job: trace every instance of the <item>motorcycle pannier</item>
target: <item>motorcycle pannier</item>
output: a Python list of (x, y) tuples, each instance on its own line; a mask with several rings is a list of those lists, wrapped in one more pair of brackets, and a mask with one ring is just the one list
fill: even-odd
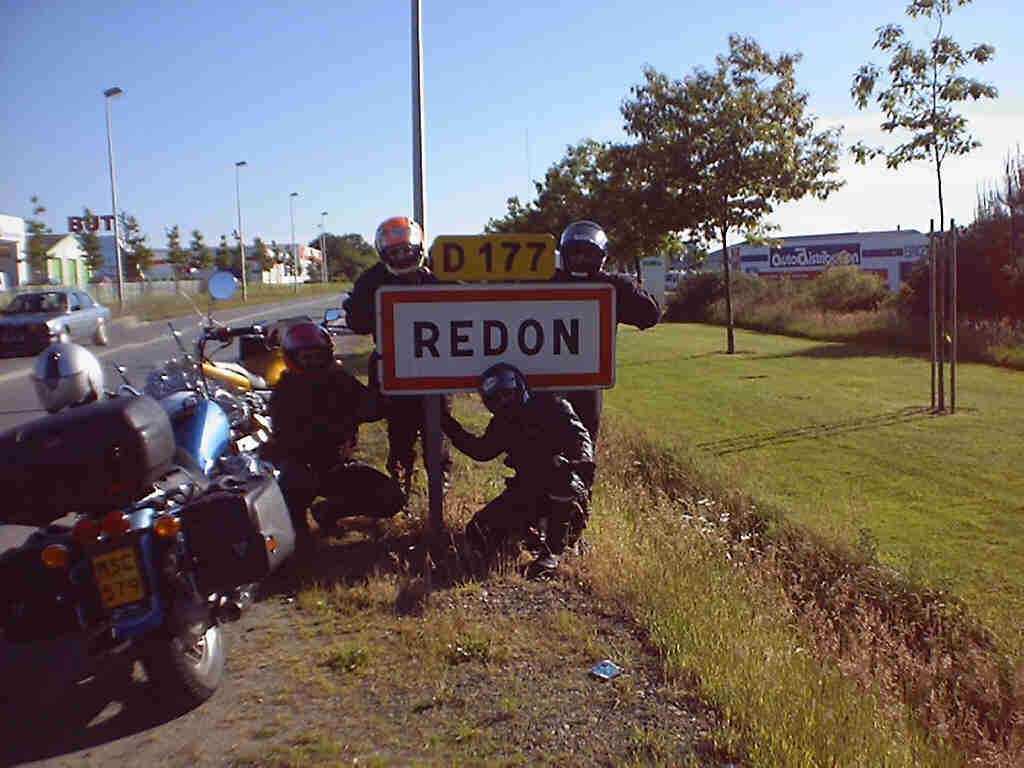
[(244, 584), (260, 581), (277, 568), (281, 562), (294, 552), (295, 534), (283, 495), (275, 479), (271, 477), (256, 477), (243, 481), (226, 477), (201, 497), (183, 509), (181, 515), (183, 531), (200, 588), (205, 593), (223, 593)]
[(5, 488), (4, 522), (28, 525), (43, 525), (70, 512), (101, 513), (129, 504), (145, 494), (154, 480), (169, 469), (175, 452), (174, 434), (166, 413), (153, 398), (144, 397), (116, 397), (69, 409), (0, 433), (0, 487)]

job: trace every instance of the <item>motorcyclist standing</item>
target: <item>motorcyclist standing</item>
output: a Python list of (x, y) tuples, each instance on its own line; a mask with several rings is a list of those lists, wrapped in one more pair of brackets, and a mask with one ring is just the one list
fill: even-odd
[(327, 330), (312, 322), (294, 324), (284, 334), (281, 346), (287, 368), (274, 387), (269, 404), (274, 433), (268, 455), (281, 469), (280, 482), (298, 539), (304, 547), (311, 543), (306, 510), (318, 495), (327, 501), (315, 509), (316, 520), (322, 526), (328, 526), (341, 517), (353, 516), (390, 517), (400, 510), (404, 502), (401, 490), (391, 477), (352, 457), (357, 445), (359, 424), (383, 418), (383, 404), (374, 392), (349, 373), (333, 356), (333, 341)]
[[(579, 220), (568, 225), (561, 234), (559, 249), (562, 265), (552, 279), (559, 282), (605, 282), (615, 287), (616, 322), (630, 324), (642, 330), (655, 326), (660, 319), (661, 309), (656, 299), (628, 276), (604, 272), (603, 267), (608, 255), (608, 237), (599, 224), (589, 220)], [(563, 393), (588, 429), (596, 451), (603, 400), (603, 389), (591, 389)]]
[(558, 396), (534, 397), (522, 372), (508, 363), (499, 363), (483, 371), (478, 386), (480, 398), (493, 415), (482, 436), (471, 435), (450, 413), (442, 417), (443, 429), (458, 449), (477, 461), (488, 461), (506, 452), (505, 464), (517, 473), (506, 481), (506, 489), (476, 514), (466, 528), (467, 540), (489, 561), (525, 534), (529, 526), (544, 518), (548, 521), (543, 550), (526, 572), (532, 578), (557, 570), (561, 554), (578, 540), (589, 518), (589, 500), (587, 491), (595, 469), (592, 443), (588, 432), (566, 399)]
[[(376, 230), (374, 245), (381, 260), (359, 276), (348, 299), (344, 303), (347, 325), (354, 333), (375, 335), (375, 299), (378, 288), (387, 285), (417, 285), (438, 283), (438, 278), (424, 266), (424, 235), (419, 223), (407, 217), (391, 217), (382, 222)], [(387, 421), (388, 449), (387, 470), (400, 484), (407, 498), (410, 493), (416, 456), (415, 443), (420, 437), (425, 452), (424, 400), (422, 396), (389, 396)], [(369, 385), (378, 393), (380, 384), (377, 363), (380, 357), (376, 349), (369, 359)], [(452, 463), (447, 442), (442, 439), (440, 462), (446, 489)], [(443, 411), (450, 412), (450, 398), (443, 397)]]

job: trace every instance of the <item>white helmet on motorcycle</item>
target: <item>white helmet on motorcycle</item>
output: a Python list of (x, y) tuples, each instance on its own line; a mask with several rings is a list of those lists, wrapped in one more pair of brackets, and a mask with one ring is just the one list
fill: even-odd
[(94, 354), (82, 346), (71, 343), (53, 343), (37, 356), (31, 375), (32, 382), (41, 405), (50, 413), (56, 413), (66, 406), (75, 406), (98, 400), (103, 394), (104, 377), (101, 364)]

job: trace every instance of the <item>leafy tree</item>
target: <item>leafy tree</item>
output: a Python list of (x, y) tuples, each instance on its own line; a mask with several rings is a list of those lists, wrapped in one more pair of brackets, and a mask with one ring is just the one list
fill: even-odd
[[(981, 144), (968, 133), (966, 118), (953, 112), (952, 105), (969, 99), (994, 98), (999, 94), (993, 86), (959, 73), (969, 63), (985, 64), (994, 54), (994, 46), (983, 43), (965, 50), (949, 36), (943, 34), (944, 19), (952, 12), (953, 0), (912, 0), (905, 12), (912, 18), (925, 17), (936, 20), (936, 31), (927, 48), (915, 48), (905, 37), (903, 27), (889, 24), (878, 28), (878, 36), (873, 47), (884, 52), (892, 52), (887, 70), (889, 87), (875, 91), (884, 75), (880, 68), (871, 63), (863, 65), (854, 76), (851, 95), (858, 107), (864, 109), (874, 94), (886, 118), (880, 127), (889, 134), (899, 129), (910, 134), (909, 139), (888, 151), (859, 142), (851, 149), (855, 157), (862, 164), (883, 154), (887, 167), (893, 170), (912, 160), (930, 160), (935, 167), (941, 230), (945, 229), (942, 177), (943, 162), (949, 157), (964, 155)], [(955, 0), (958, 6), (967, 5), (971, 0)]]
[(523, 205), (517, 196), (507, 199), (507, 214), (500, 219), (490, 219), (486, 229), (490, 232), (515, 232), (548, 233), (557, 239), (565, 227), (574, 220), (587, 218), (598, 222), (610, 237), (609, 255), (611, 263), (623, 266), (633, 266), (644, 256), (662, 254), (674, 249), (674, 236), (668, 238), (651, 219), (652, 206), (660, 203), (661, 199), (646, 175), (647, 166), (636, 161), (642, 148), (623, 144), (603, 143), (589, 139), (568, 147), (565, 157), (547, 170), (543, 182), (533, 182), (537, 195), (535, 201)]
[(203, 234), (197, 229), (192, 230), (192, 239), (189, 246), (189, 269), (207, 269), (212, 263), (212, 257), (210, 249), (206, 244)]
[(626, 133), (639, 138), (644, 149), (638, 157), (651, 184), (666, 189), (666, 201), (686, 200), (687, 207), (653, 203), (665, 231), (692, 229), (708, 242), (720, 241), (723, 249), (728, 353), (735, 352), (727, 237), (730, 231), (744, 232), (748, 240), (763, 239), (771, 227), (763, 222), (777, 203), (812, 195), (824, 199), (844, 183), (831, 175), (837, 171), (840, 127), (814, 133), (815, 118), (806, 113), (807, 94), (797, 90), (794, 71), (801, 55), (785, 53), (773, 58), (752, 39), (732, 35), (729, 39), (729, 55), (718, 55), (715, 71), (697, 69), (683, 80), (672, 80), (651, 68), (645, 68), (645, 83), (631, 88), (632, 99), (622, 104)]
[(268, 271), (273, 268), (275, 263), (275, 258), (271, 250), (261, 238), (257, 237), (253, 239), (256, 253), (256, 257), (259, 261), (261, 272)]
[(180, 228), (175, 224), (173, 227), (166, 230), (168, 254), (167, 259), (172, 266), (176, 280), (184, 274), (187, 268), (189, 261), (189, 253), (182, 248)]
[(83, 207), (83, 221), (86, 222), (82, 233), (77, 236), (79, 244), (85, 254), (86, 263), (91, 273), (95, 273), (104, 267), (105, 261), (101, 243), (94, 230), (90, 229), (88, 225), (94, 215), (89, 207)]
[(27, 258), (33, 281), (46, 279), (47, 255), (48, 247), (42, 237), (52, 231), (46, 223), (40, 219), (36, 218), (45, 213), (47, 209), (42, 204), (37, 196), (33, 196), (29, 199), (33, 207), (33, 218), (25, 220), (29, 236), (27, 244)]
[(146, 272), (151, 266), (154, 256), (153, 252), (146, 243), (147, 237), (142, 231), (136, 218), (122, 211), (119, 215), (121, 228), (121, 234), (126, 245), (123, 255), (125, 273), (128, 279), (138, 280), (144, 277)]
[[(354, 280), (358, 275), (377, 261), (376, 250), (360, 234), (352, 233), (340, 236), (325, 232), (324, 238), (325, 260), (328, 270), (328, 279), (333, 280), (345, 279)], [(320, 274), (317, 265), (310, 265), (310, 280), (320, 280)], [(310, 247), (320, 248), (320, 241), (318, 237), (309, 243)]]
[(217, 246), (216, 250), (214, 263), (218, 270), (231, 270), (237, 253), (237, 248), (233, 249), (227, 241), (227, 236), (222, 234), (219, 245)]

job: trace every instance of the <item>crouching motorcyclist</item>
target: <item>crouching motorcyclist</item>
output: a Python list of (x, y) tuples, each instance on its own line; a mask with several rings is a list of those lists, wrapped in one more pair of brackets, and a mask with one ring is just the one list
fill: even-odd
[(575, 544), (585, 528), (589, 515), (589, 495), (587, 491), (595, 469), (590, 435), (566, 399), (551, 395), (535, 396), (530, 390), (524, 375), (513, 365), (500, 363), (489, 368), (482, 374), (478, 387), (482, 401), (493, 415), (482, 437), (468, 433), (450, 413), (442, 416), (443, 429), (458, 449), (477, 461), (488, 461), (506, 452), (505, 464), (517, 473), (506, 481), (506, 489), (476, 514), (466, 528), (467, 539), (488, 561), (526, 535), (528, 528), (546, 517), (547, 531), (540, 554), (527, 570), (527, 576), (536, 577), (554, 572), (565, 550)]
[(384, 416), (381, 399), (352, 375), (334, 358), (333, 340), (327, 331), (313, 322), (293, 324), (284, 334), (281, 347), (287, 368), (274, 387), (270, 403), (274, 435), (267, 456), (281, 469), (280, 482), (300, 545), (308, 546), (310, 542), (306, 510), (318, 495), (327, 500), (316, 508), (315, 516), (321, 527), (332, 525), (340, 517), (356, 516), (391, 517), (401, 509), (404, 499), (401, 489), (391, 477), (368, 465), (353, 458), (360, 423), (378, 420)]

